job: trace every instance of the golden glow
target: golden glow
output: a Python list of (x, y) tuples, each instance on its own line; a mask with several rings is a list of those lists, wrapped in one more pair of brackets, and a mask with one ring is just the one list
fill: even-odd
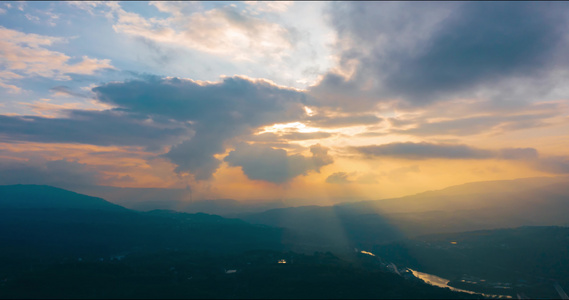
[(309, 127), (304, 124), (300, 122), (292, 122), (290, 123), (286, 123), (274, 124), (270, 126), (268, 126), (262, 127), (262, 131), (258, 132), (257, 134), (267, 133), (268, 132), (277, 133), (294, 131), (299, 132), (305, 133), (321, 131), (319, 130), (321, 129), (313, 127)]
[[(386, 157), (376, 158), (367, 158), (353, 152), (350, 147), (398, 142), (438, 142), (438, 138), (445, 140), (446, 136), (426, 138), (395, 134), (372, 136), (358, 135), (369, 131), (367, 126), (355, 126), (331, 129), (313, 127), (301, 122), (275, 124), (260, 128), (257, 134), (266, 133), (284, 134), (294, 132), (311, 132), (324, 131), (334, 133), (332, 137), (319, 140), (288, 141), (304, 148), (289, 151), (289, 155), (298, 153), (310, 158), (308, 147), (317, 143), (329, 148), (329, 153), (334, 159), (334, 163), (321, 168), (319, 173), (312, 171), (281, 184), (249, 179), (239, 167), (229, 167), (223, 162), (210, 181), (195, 181), (190, 174), (176, 174), (174, 164), (163, 158), (156, 158), (157, 153), (151, 153), (140, 147), (99, 146), (77, 144), (15, 143), (0, 143), (1, 159), (24, 162), (31, 157), (40, 157), (46, 160), (67, 160), (87, 165), (102, 176), (98, 184), (125, 187), (185, 188), (187, 184), (191, 185), (194, 199), (227, 198), (244, 201), (283, 200), (289, 205), (330, 205), (340, 202), (369, 199), (382, 199), (403, 196), (475, 181), (500, 180), (552, 175), (515, 160), (483, 159), (437, 159), (409, 160)], [(466, 144), (470, 146), (485, 149), (497, 149), (511, 147), (525, 148), (539, 145), (540, 156), (555, 155), (566, 155), (569, 148), (569, 123), (565, 122), (546, 127), (538, 127), (496, 135), (476, 135), (456, 137), (450, 143)], [(329, 176), (341, 172), (345, 173), (346, 183), (330, 183), (325, 181)], [(225, 152), (214, 156), (221, 161), (233, 149), (227, 148)], [(316, 112), (306, 106), (306, 114)], [(130, 178), (121, 181), (117, 178)]]

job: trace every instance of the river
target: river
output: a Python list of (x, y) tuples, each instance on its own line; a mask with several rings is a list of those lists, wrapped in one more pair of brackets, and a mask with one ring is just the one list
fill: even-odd
[(431, 285), (443, 288), (448, 288), (453, 291), (466, 293), (473, 294), (483, 295), (485, 297), (493, 298), (498, 299), (500, 298), (505, 299), (503, 298), (511, 299), (513, 296), (505, 295), (498, 295), (479, 293), (467, 290), (460, 289), (449, 286), (448, 283), (451, 281), (431, 274), (420, 272), (415, 270), (409, 269), (415, 277), (416, 277)]

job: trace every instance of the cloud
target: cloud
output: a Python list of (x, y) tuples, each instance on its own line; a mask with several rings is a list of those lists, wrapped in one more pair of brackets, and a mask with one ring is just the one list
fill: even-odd
[[(8, 90), (9, 94), (10, 93), (16, 94), (21, 92), (22, 90), (23, 89), (19, 87), (14, 85), (3, 83), (5, 82), (0, 81), (0, 87), (2, 87)], [(1, 79), (1, 75), (0, 77)]]
[(319, 173), (320, 168), (323, 166), (334, 163), (333, 162), (333, 160), (332, 156), (328, 155), (328, 151), (329, 149), (319, 144), (314, 145), (310, 147), (310, 152), (312, 153), (312, 157), (314, 165), (314, 170)]
[(419, 143), (407, 142), (398, 142), (389, 144), (362, 146), (353, 148), (358, 152), (370, 157), (381, 157), (381, 156), (398, 158), (415, 160), (436, 158), (445, 159), (490, 159), (533, 160), (538, 158), (538, 153), (536, 149), (532, 148), (505, 148), (497, 150), (493, 150), (481, 149), (460, 144), (436, 144), (424, 142)]
[(325, 75), (319, 84), (311, 88), (311, 94), (320, 100), (320, 105), (341, 106), (345, 111), (373, 109), (379, 102), (400, 101), (412, 106), (422, 106), (436, 102), (461, 97), (510, 97), (515, 100), (545, 97), (556, 87), (564, 85), (563, 79), (569, 68), (564, 54), (567, 41), (564, 29), (567, 25), (566, 14), (569, 8), (565, 3), (538, 3), (534, 2), (514, 3), (463, 2), (459, 3), (417, 3), (383, 2), (369, 3), (357, 2), (343, 3), (332, 3), (329, 13), (330, 21), (337, 31), (338, 66)]
[(536, 149), (532, 148), (506, 148), (498, 150), (498, 154), (497, 157), (504, 159), (521, 160), (534, 160), (538, 159), (538, 152)]
[(325, 112), (322, 112), (309, 117), (306, 120), (309, 125), (314, 127), (327, 128), (337, 128), (354, 126), (369, 125), (375, 125), (383, 121), (383, 119), (375, 115), (371, 114), (357, 114), (341, 115), (329, 114)]
[[(197, 181), (209, 179), (222, 162), (213, 155), (224, 153), (227, 147), (237, 142), (239, 137), (246, 138), (260, 127), (277, 123), (284, 123), (299, 119), (306, 113), (304, 108), (305, 94), (297, 90), (278, 86), (266, 80), (255, 80), (242, 77), (225, 77), (219, 82), (199, 82), (186, 79), (147, 76), (142, 79), (120, 82), (112, 82), (93, 88), (94, 97), (101, 103), (116, 108), (99, 111), (91, 110), (59, 110), (63, 117), (46, 118), (35, 116), (12, 116), (0, 115), (0, 138), (7, 142), (24, 141), (51, 143), (80, 143), (97, 145), (142, 146), (151, 151), (162, 151), (171, 147), (161, 156), (176, 164), (176, 173), (190, 172)], [(330, 133), (320, 132), (309, 133), (289, 132), (278, 138), (284, 140), (303, 140), (329, 137)], [(63, 86), (52, 88), (52, 91), (80, 96)]]
[(250, 79), (243, 77), (225, 77), (219, 82), (198, 82), (187, 79), (150, 77), (145, 80), (135, 80), (124, 82), (109, 83), (92, 89), (97, 99), (104, 103), (120, 107), (120, 110), (149, 116), (176, 120), (187, 123), (195, 133), (193, 137), (175, 145), (163, 156), (177, 165), (176, 172), (190, 172), (199, 180), (209, 179), (221, 163), (214, 155), (224, 153), (228, 143), (234, 138), (252, 134), (254, 129), (264, 125), (289, 122), (299, 118), (305, 114), (303, 106), (305, 95), (297, 90), (278, 86), (268, 81)]
[(96, 145), (143, 146), (150, 150), (157, 150), (168, 144), (173, 143), (181, 137), (190, 135), (188, 128), (178, 122), (170, 122), (162, 120), (154, 120), (140, 115), (112, 110), (103, 111), (69, 110), (67, 118), (47, 118), (35, 116), (10, 116), (0, 115), (0, 140), (5, 141), (26, 141), (48, 143), (79, 143)]
[(254, 10), (264, 12), (281, 12), (281, 13), (287, 10), (293, 5), (294, 5), (294, 1), (244, 1), (244, 3), (251, 6)]
[(344, 172), (337, 172), (328, 176), (325, 181), (326, 183), (335, 184), (344, 184), (351, 183), (352, 181), (348, 179), (348, 173)]
[(552, 62), (551, 58), (564, 33), (560, 25), (563, 15), (555, 12), (559, 9), (567, 11), (566, 5), (545, 5), (534, 3), (521, 3), (517, 5), (510, 3), (464, 3), (445, 20), (441, 22), (439, 29), (433, 34), (426, 49), (413, 54), (405, 54), (399, 57), (397, 66), (391, 66), (391, 71), (385, 82), (388, 87), (397, 93), (407, 95), (415, 102), (428, 101), (442, 92), (460, 90), (480, 83), (489, 84), (506, 77), (540, 73), (542, 69), (549, 67)]
[[(229, 5), (220, 7), (205, 11), (200, 11), (198, 6), (189, 4), (152, 2), (160, 11), (170, 14), (170, 18), (160, 19), (153, 18), (147, 19), (135, 13), (125, 11), (121, 8), (115, 9), (117, 20), (113, 27), (116, 32), (137, 36), (156, 42), (182, 46), (191, 49), (232, 57), (236, 59), (255, 61), (260, 58), (271, 59), (279, 59), (284, 52), (293, 48), (296, 40), (295, 30), (270, 22)], [(182, 13), (185, 9), (187, 13)]]
[(412, 173), (419, 173), (420, 169), (418, 165), (413, 165), (413, 166), (397, 168), (388, 172), (384, 172), (382, 175), (386, 177), (390, 180), (393, 181), (402, 181), (406, 179), (407, 179), (408, 175)]
[(322, 139), (330, 137), (333, 135), (331, 133), (318, 131), (319, 132), (293, 132), (281, 135), (286, 140), (301, 140)]
[(468, 99), (457, 99), (451, 101), (436, 103), (418, 110), (395, 110), (395, 116), (386, 118), (382, 128), (367, 128), (374, 131), (360, 134), (364, 136), (378, 136), (391, 134), (406, 135), (421, 137), (445, 136), (444, 140), (449, 140), (455, 137), (475, 135), (492, 135), (507, 134), (514, 131), (547, 127), (562, 124), (567, 122), (568, 101), (563, 100), (536, 102), (521, 102)]
[[(114, 31), (139, 43), (144, 48), (138, 49), (149, 56), (146, 62), (153, 61), (162, 68), (167, 64), (170, 71), (179, 74), (197, 73), (203, 79), (216, 77), (222, 74), (244, 74), (254, 77), (270, 78), (282, 84), (302, 88), (318, 80), (319, 75), (324, 72), (332, 63), (329, 44), (333, 41), (333, 30), (321, 19), (322, 9), (326, 4), (317, 2), (288, 5), (282, 2), (276, 3), (265, 2), (254, 5), (248, 5), (244, 3), (228, 3), (211, 6), (195, 2), (175, 1), (177, 2), (151, 1), (150, 5), (156, 8), (155, 15), (140, 14), (129, 9), (130, 5), (123, 8), (118, 2), (92, 2), (87, 4), (73, 3), (72, 5), (93, 14), (106, 15), (113, 24)], [(188, 64), (193, 66), (191, 71), (186, 68)]]
[[(369, 158), (376, 157), (388, 157), (411, 160), (436, 159), (497, 159), (518, 161), (526, 164), (535, 169), (549, 173), (558, 174), (565, 174), (569, 173), (569, 157), (565, 156), (540, 156), (537, 150), (533, 148), (504, 148), (496, 150), (483, 149), (457, 144), (450, 144), (414, 143), (408, 142), (406, 143), (394, 143), (379, 145), (373, 145), (357, 147), (353, 147), (354, 150)], [(406, 174), (410, 171), (419, 171), (417, 166), (413, 166), (410, 170), (402, 169)], [(386, 174), (390, 176), (398, 174)]]
[(103, 179), (102, 175), (89, 165), (63, 159), (50, 161), (39, 158), (33, 158), (26, 161), (17, 161), (0, 159), (0, 184), (4, 185), (19, 184), (33, 184), (48, 185), (62, 187), (70, 187), (78, 185), (92, 185), (98, 183)]
[(286, 151), (281, 149), (276, 149), (262, 145), (252, 145), (245, 143), (241, 143), (236, 146), (235, 150), (231, 151), (224, 159), (230, 166), (241, 167), (244, 173), (249, 179), (256, 180), (261, 180), (276, 183), (283, 183), (299, 175), (305, 175), (310, 171), (319, 172), (321, 167), (333, 163), (332, 157), (327, 153), (328, 149), (318, 144), (311, 146), (312, 157), (306, 157), (300, 154), (288, 155)]
[(560, 174), (569, 174), (569, 157), (565, 156), (550, 156), (552, 157), (547, 157), (537, 160), (535, 160), (533, 165), (536, 169), (544, 171), (549, 173)]
[(56, 95), (65, 95), (82, 98), (88, 98), (89, 96), (85, 94), (72, 91), (68, 86), (56, 86), (51, 88), (50, 87), (50, 91)]
[(19, 88), (5, 82), (7, 81), (27, 77), (38, 76), (56, 79), (57, 80), (70, 80), (69, 74), (86, 74), (90, 75), (99, 70), (113, 68), (109, 59), (97, 59), (83, 56), (81, 61), (71, 64), (68, 62), (71, 58), (63, 53), (50, 50), (46, 48), (56, 43), (66, 42), (65, 38), (25, 33), (0, 26), (0, 54), (2, 71), (0, 71), (0, 83), (2, 87), (11, 89), (13, 90)]
[(408, 134), (418, 136), (445, 135), (461, 136), (472, 135), (483, 133), (490, 131), (500, 132), (533, 128), (550, 125), (543, 120), (556, 116), (560, 112), (550, 112), (546, 113), (539, 113), (515, 115), (506, 116), (502, 115), (479, 116), (473, 117), (466, 117), (435, 122), (418, 122), (414, 124), (412, 121), (404, 122), (399, 122), (395, 119), (390, 120), (393, 125), (405, 125), (412, 124), (417, 127), (406, 129), (391, 129), (391, 133)]
[(271, 132), (267, 132), (255, 135), (249, 136), (248, 141), (262, 142), (267, 143), (279, 142), (296, 141), (304, 140), (321, 139), (326, 139), (334, 135), (331, 133), (321, 131), (311, 132), (290, 132), (278, 134)]
[(352, 183), (361, 184), (376, 184), (378, 183), (377, 179), (379, 175), (370, 172), (361, 174), (360, 172), (353, 172), (349, 173), (345, 172), (335, 172), (326, 178), (325, 182), (331, 184), (354, 184)]
[[(466, 159), (470, 160), (489, 159), (508, 160), (517, 161), (525, 164), (534, 169), (552, 174), (569, 174), (569, 157), (565, 156), (540, 156), (538, 152), (535, 148), (505, 148), (494, 150), (477, 148), (465, 145), (457, 144), (450, 144), (414, 143), (409, 142), (405, 143), (395, 143), (355, 147), (351, 148), (368, 158), (379, 157), (389, 157), (410, 160), (441, 159)], [(397, 169), (389, 173), (382, 174), (394, 180), (402, 179), (407, 173), (414, 172), (419, 172), (418, 166), (413, 166)]]
[[(112, 82), (92, 89), (98, 100), (104, 103), (115, 105), (127, 110), (150, 115), (159, 115), (182, 121), (190, 121), (209, 122), (226, 127), (241, 123), (256, 127), (266, 124), (281, 123), (305, 114), (301, 105), (305, 97), (303, 93), (293, 89), (278, 86), (268, 80), (257, 80), (239, 76), (222, 78), (221, 82), (201, 82), (188, 79), (151, 77), (145, 80), (134, 80), (123, 82)], [(218, 124), (221, 120), (225, 124)]]
[(34, 11), (35, 15), (33, 15), (29, 13), (24, 14), (25, 18), (30, 21), (37, 24), (43, 25), (45, 24), (51, 26), (55, 26), (57, 25), (56, 21), (60, 19), (60, 15), (53, 12), (52, 9), (43, 10), (35, 9)]
[(470, 147), (466, 145), (436, 144), (432, 144), (424, 142), (418, 143), (407, 142), (405, 143), (393, 143), (389, 144), (355, 147), (356, 151), (367, 156), (384, 156), (407, 159), (424, 159), (433, 158), (456, 159), (485, 159), (494, 157), (495, 155), (492, 151)]

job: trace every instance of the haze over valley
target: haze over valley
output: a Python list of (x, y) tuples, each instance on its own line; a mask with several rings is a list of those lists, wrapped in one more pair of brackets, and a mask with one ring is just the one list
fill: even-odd
[(522, 1), (518, 2), (184, 1), (4, 1), (0, 3), (0, 298), (380, 298), (461, 298), (569, 298), (569, 252), (569, 55), (569, 2)]

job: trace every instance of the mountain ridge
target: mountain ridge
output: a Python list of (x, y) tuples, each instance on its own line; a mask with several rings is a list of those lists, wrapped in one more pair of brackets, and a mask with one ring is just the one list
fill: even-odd
[(64, 208), (87, 209), (116, 210), (121, 210), (126, 211), (127, 209), (117, 204), (112, 203), (101, 198), (86, 195), (60, 188), (46, 185), (39, 185), (17, 184), (15, 185), (0, 185), (0, 206), (15, 208)]

